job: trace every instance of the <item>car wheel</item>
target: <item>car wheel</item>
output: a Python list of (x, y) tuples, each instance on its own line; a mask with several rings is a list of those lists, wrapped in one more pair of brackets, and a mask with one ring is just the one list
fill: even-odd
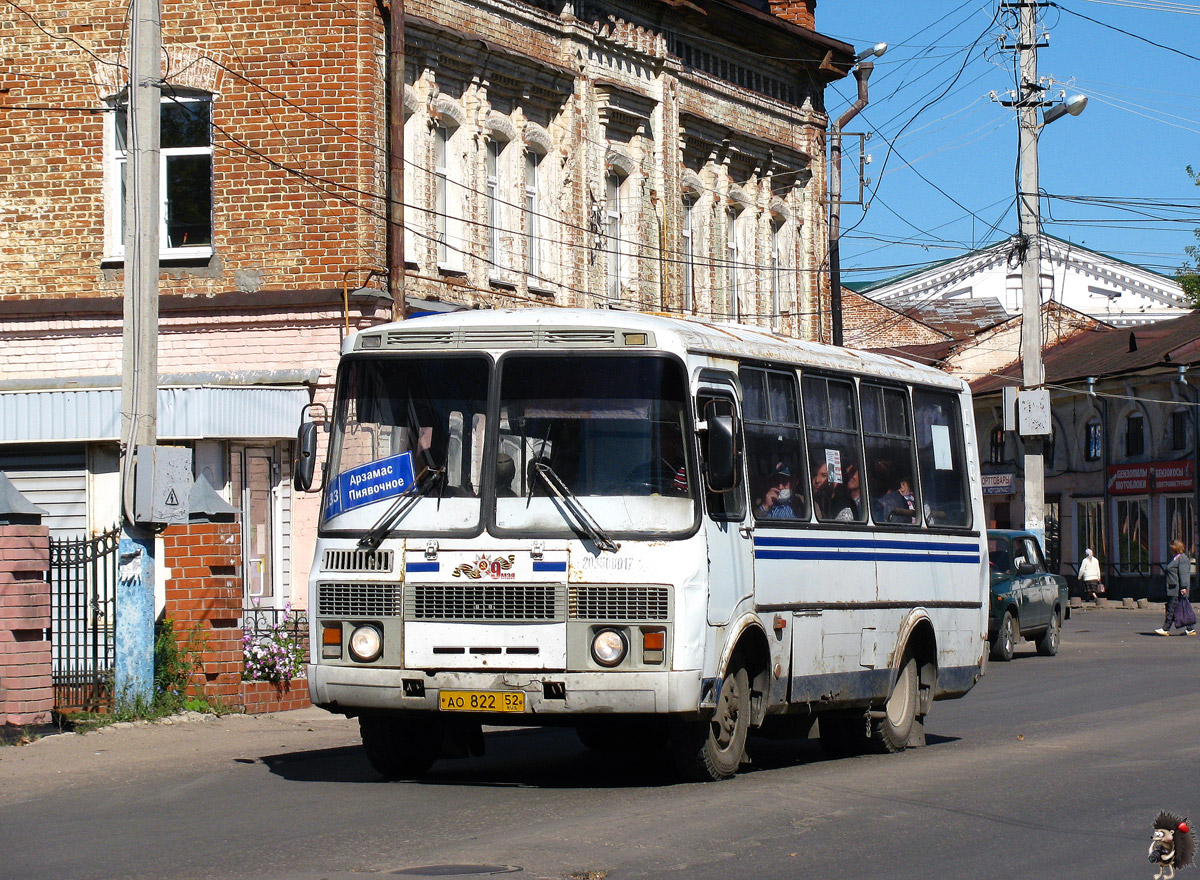
[(1012, 613), (1006, 610), (1001, 618), (995, 638), (991, 644), (990, 659), (998, 661), (1008, 661), (1012, 658), (1015, 640), (1015, 628)]
[(1037, 644), (1037, 652), (1044, 656), (1053, 656), (1057, 654), (1060, 642), (1061, 628), (1061, 609), (1056, 608), (1053, 613), (1050, 624), (1040, 638)]
[(916, 658), (908, 657), (900, 670), (884, 708), (884, 716), (872, 722), (872, 744), (876, 751), (884, 753), (895, 753), (906, 749), (916, 719), (919, 691), (919, 678)]

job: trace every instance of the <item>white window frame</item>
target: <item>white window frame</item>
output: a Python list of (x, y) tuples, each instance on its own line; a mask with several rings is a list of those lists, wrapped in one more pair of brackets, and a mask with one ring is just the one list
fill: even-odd
[(783, 291), (783, 266), (782, 245), (784, 221), (780, 218), (774, 217), (770, 221), (770, 307), (771, 311), (770, 324), (772, 331), (779, 332), (781, 325), (781, 303)]
[(535, 288), (546, 286), (543, 269), (545, 264), (544, 243), (541, 219), (542, 196), (542, 163), (544, 156), (537, 151), (527, 146), (525, 151), (524, 166), (525, 256), (525, 268), (528, 286)]
[(697, 196), (693, 193), (685, 192), (682, 199), (682, 222), (683, 304), (684, 310), (689, 313), (693, 310), (695, 299), (695, 249), (696, 231), (695, 227)]
[(437, 265), (440, 270), (458, 273), (464, 270), (466, 252), (469, 246), (464, 237), (464, 197), (460, 164), (455, 157), (456, 143), (461, 128), (456, 122), (440, 121), (434, 128), (434, 225), (437, 250)]
[(607, 291), (609, 299), (613, 301), (621, 300), (628, 270), (624, 240), (625, 222), (623, 207), (627, 197), (629, 177), (611, 167), (606, 175), (606, 198), (605, 211), (607, 254)]
[(740, 297), (741, 271), (740, 273), (741, 251), (739, 236), (739, 220), (743, 209), (737, 206), (729, 206), (726, 210), (726, 238), (725, 242), (726, 268), (726, 283), (728, 299), (728, 315), (732, 321), (737, 322), (741, 320)]
[(493, 137), (487, 141), (486, 160), (486, 185), (488, 236), (488, 276), (494, 279), (502, 275), (507, 266), (501, 239), (501, 233), (506, 212), (502, 192), (504, 152), (508, 146), (508, 141)]
[[(169, 246), (167, 170), (170, 158), (193, 155), (208, 156), (210, 161), (210, 206), (215, 206), (215, 195), (212, 178), (213, 145), (212, 126), (212, 112), (213, 96), (205, 93), (163, 95), (159, 104), (205, 102), (209, 104), (209, 134), (207, 147), (169, 147), (160, 149), (159, 180), (160, 213), (159, 222), (159, 260), (206, 259), (214, 254), (212, 243), (215, 233), (211, 209), (209, 220), (209, 245), (173, 248)], [(113, 112), (106, 113), (106, 191), (108, 207), (106, 214), (106, 234), (108, 259), (122, 261), (126, 258), (124, 229), (125, 217), (125, 204), (123, 183), (128, 162), (126, 151), (120, 149), (117, 129), (118, 107), (127, 103), (125, 97), (109, 102)]]

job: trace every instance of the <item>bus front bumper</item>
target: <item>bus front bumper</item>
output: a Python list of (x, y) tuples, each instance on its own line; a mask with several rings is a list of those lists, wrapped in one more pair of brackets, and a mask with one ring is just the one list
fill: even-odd
[(501, 692), (524, 691), (526, 714), (558, 715), (595, 713), (614, 714), (659, 714), (696, 712), (701, 703), (701, 670), (637, 672), (527, 672), (493, 671), (479, 672), (441, 671), (428, 674), (423, 670), (309, 664), (308, 681), (312, 703), (334, 711), (383, 710), (438, 711), (438, 694), (443, 690)]

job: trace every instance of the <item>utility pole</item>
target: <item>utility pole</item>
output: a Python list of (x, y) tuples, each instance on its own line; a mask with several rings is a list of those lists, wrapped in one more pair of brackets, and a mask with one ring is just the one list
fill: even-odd
[(132, 0), (129, 58), (126, 189), (124, 206), (125, 230), (123, 351), (122, 358), (122, 498), (123, 528), (119, 546), (120, 568), (117, 586), (114, 683), (116, 703), (132, 707), (149, 704), (153, 695), (155, 534), (134, 521), (134, 458), (139, 446), (152, 447), (156, 444), (158, 299), (160, 196), (161, 7), (159, 0)]
[[(1019, 4), (1020, 21), (1018, 33), (1019, 73), (1018, 109), (1020, 186), (1017, 202), (1020, 234), (1023, 251), (1021, 263), (1022, 297), (1022, 322), (1021, 341), (1023, 361), (1022, 387), (1026, 391), (1039, 388), (1044, 384), (1040, 299), (1040, 202), (1038, 156), (1038, 110), (1042, 103), (1042, 89), (1038, 82), (1037, 59), (1038, 38), (1037, 15), (1038, 2), (1024, 1)], [(1044, 534), (1045, 485), (1042, 436), (1024, 436), (1025, 527), (1035, 531), (1041, 539)]]

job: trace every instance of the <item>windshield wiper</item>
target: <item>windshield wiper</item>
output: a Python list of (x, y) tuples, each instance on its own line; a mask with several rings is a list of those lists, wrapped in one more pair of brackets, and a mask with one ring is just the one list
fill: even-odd
[(372, 550), (376, 549), (408, 511), (434, 486), (444, 480), (445, 468), (426, 468), (413, 486), (401, 493), (393, 504), (384, 514), (358, 541), (358, 546)]
[(615, 553), (620, 550), (620, 545), (611, 539), (587, 511), (561, 478), (547, 462), (536, 461), (533, 468), (554, 495), (571, 513), (581, 528), (596, 545), (600, 549)]

